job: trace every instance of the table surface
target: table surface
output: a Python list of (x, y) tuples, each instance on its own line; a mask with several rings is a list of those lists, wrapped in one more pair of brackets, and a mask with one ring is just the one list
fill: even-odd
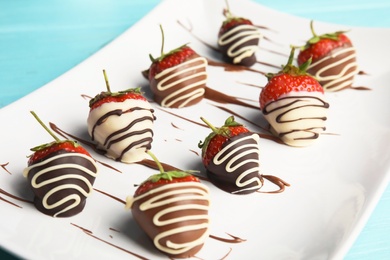
[[(114, 1), (106, 0), (85, 0), (81, 1), (75, 0), (62, 1), (58, 0), (46, 1), (40, 0), (30, 1), (26, 0), (12, 1), (0, 0), (0, 76), (1, 82), (0, 108), (6, 106), (56, 78), (93, 54), (139, 20), (156, 6), (162, 0), (118, 0)], [(272, 1), (260, 0), (253, 0), (258, 3), (283, 12), (311, 19), (327, 22), (357, 26), (390, 28), (390, 0), (373, 0), (369, 1), (353, 0), (338, 1), (334, 0), (321, 0), (313, 1), (297, 0), (293, 1), (277, 0)], [(390, 259), (390, 187), (388, 187), (363, 230), (348, 253), (345, 259)], [(0, 259), (15, 258), (0, 249)], [(389, 34), (382, 37), (390, 37)]]

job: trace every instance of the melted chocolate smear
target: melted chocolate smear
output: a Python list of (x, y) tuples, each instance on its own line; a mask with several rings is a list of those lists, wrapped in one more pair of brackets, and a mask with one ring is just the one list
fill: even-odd
[(111, 243), (103, 239), (96, 236), (90, 231), (89, 230), (75, 224), (72, 223), (70, 224), (80, 229), (86, 234), (98, 240), (111, 246), (127, 253), (136, 257), (140, 259), (147, 260), (149, 260), (148, 259), (142, 256), (128, 250)]
[(356, 87), (353, 86), (349, 87), (350, 89), (357, 90), (361, 90), (368, 91), (366, 90), (371, 90), (373, 89), (364, 86), (360, 86)]
[(93, 188), (94, 190), (100, 193), (113, 199), (123, 204), (126, 204), (126, 201), (125, 201), (110, 194), (100, 190), (96, 188)]
[(22, 207), (8, 200), (3, 198), (3, 197), (0, 196), (0, 200), (10, 204), (16, 207), (21, 208), (22, 208)]
[(5, 171), (11, 175), (13, 174), (9, 171), (7, 171), (9, 170), (5, 167), (10, 163), (8, 162), (4, 164), (0, 164), (0, 167), (4, 169)]
[(281, 66), (279, 66), (268, 63), (257, 60), (256, 63), (271, 67), (279, 69), (281, 69)]
[[(92, 142), (82, 139), (76, 136), (70, 134), (66, 132), (58, 127), (54, 123), (50, 122), (49, 124), (51, 129), (55, 132), (63, 137), (63, 138), (68, 139), (67, 135), (68, 136), (75, 140), (88, 146), (93, 149), (93, 150), (99, 154), (105, 154), (105, 151), (98, 148), (96, 144)], [(121, 173), (123, 172), (118, 169), (117, 169), (110, 165), (95, 159), (96, 158), (93, 158), (94, 160), (104, 166), (117, 172)]]
[(262, 75), (266, 75), (266, 73), (262, 71), (258, 70), (243, 66), (238, 65), (234, 65), (230, 64), (224, 62), (214, 61), (210, 59), (206, 58), (208, 62), (208, 65), (217, 67), (221, 67), (224, 68), (225, 71), (236, 72), (245, 71), (249, 71), (261, 74)]
[(180, 128), (173, 123), (171, 121), (171, 125), (175, 128), (180, 130), (184, 130)]
[(190, 149), (189, 151), (193, 153), (198, 156), (199, 156), (199, 153), (197, 151)]
[(110, 227), (109, 230), (114, 231), (120, 233), (122, 233), (118, 230)]
[(16, 200), (24, 202), (33, 204), (33, 201), (32, 201), (22, 198), (19, 197), (9, 193), (0, 188), (0, 193)]
[[(135, 163), (151, 168), (152, 169), (159, 170), (159, 169), (156, 162), (152, 160), (148, 159), (145, 159), (143, 160)], [(182, 171), (180, 169), (165, 163), (160, 162), (165, 172), (166, 171)]]
[(237, 83), (247, 86), (258, 88), (263, 89), (264, 87), (265, 86), (261, 86), (249, 83), (241, 82), (237, 81)]
[(371, 75), (363, 71), (359, 71), (358, 74), (359, 75)]
[(270, 31), (277, 32), (277, 31), (269, 27), (268, 27), (261, 25), (252, 25), (260, 29), (269, 30)]
[(263, 193), (272, 193), (272, 194), (276, 193), (280, 193), (284, 191), (286, 186), (290, 186), (291, 185), (278, 177), (270, 175), (263, 175), (261, 176), (279, 187), (279, 190), (265, 192), (259, 191), (256, 192)]
[(216, 240), (227, 243), (241, 243), (246, 241), (246, 239), (242, 239), (242, 238), (232, 235), (228, 233), (226, 233), (227, 235), (231, 237), (232, 238), (224, 238), (220, 237), (210, 234), (209, 237)]
[(209, 128), (207, 125), (191, 120), (187, 118), (171, 112), (161, 108), (158, 107), (156, 108), (164, 112), (172, 115), (179, 118), (194, 124), (204, 127)]
[(206, 87), (205, 90), (204, 98), (208, 99), (215, 102), (220, 103), (226, 104), (227, 103), (234, 104), (246, 107), (251, 108), (258, 110), (260, 108), (257, 106), (251, 105), (241, 101), (236, 97), (230, 96), (223, 93), (215, 90), (209, 87)]

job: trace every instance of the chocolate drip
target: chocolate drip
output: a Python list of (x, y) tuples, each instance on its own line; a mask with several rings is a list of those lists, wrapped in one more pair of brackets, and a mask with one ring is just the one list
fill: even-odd
[(43, 213), (55, 217), (69, 217), (80, 213), (84, 208), (87, 196), (92, 192), (92, 186), (94, 182), (97, 171), (97, 167), (94, 163), (93, 159), (86, 155), (77, 153), (70, 153), (63, 150), (59, 150), (44, 158), (39, 162), (35, 162), (27, 167), (24, 173), (28, 179), (31, 188), (34, 193), (34, 204), (37, 209)]
[(254, 192), (262, 187), (263, 181), (259, 173), (260, 166), (259, 159), (259, 151), (257, 135), (252, 133), (245, 133), (232, 137), (222, 145), (220, 152), (218, 152), (206, 167), (208, 176), (214, 185), (227, 192), (237, 194), (248, 194)]

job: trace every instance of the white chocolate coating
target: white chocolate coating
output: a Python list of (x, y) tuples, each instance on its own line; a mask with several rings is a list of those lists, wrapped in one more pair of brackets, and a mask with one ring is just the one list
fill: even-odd
[(324, 100), (324, 94), (320, 92), (292, 92), (281, 96), (275, 101), (269, 103), (264, 107), (263, 112), (264, 116), (271, 126), (271, 130), (274, 135), (279, 137), (283, 142), (291, 146), (307, 146), (313, 143), (325, 129), (325, 122), (327, 118), (327, 110), (329, 105)]
[(157, 82), (157, 90), (162, 93), (174, 90), (174, 91), (163, 98), (161, 102), (161, 106), (166, 107), (172, 107), (174, 104), (184, 100), (178, 107), (181, 108), (186, 106), (194, 100), (203, 96), (205, 92), (204, 88), (207, 80), (207, 72), (206, 74), (207, 60), (200, 56), (193, 59), (190, 59), (176, 66), (164, 70), (156, 75), (155, 79)]
[[(171, 255), (177, 255), (190, 250), (193, 248), (203, 244), (209, 233), (209, 218), (208, 213), (210, 201), (208, 188), (203, 184), (195, 182), (181, 182), (168, 184), (157, 187), (137, 197), (129, 196), (126, 200), (126, 208), (131, 208), (136, 201), (141, 201), (139, 209), (145, 212), (156, 209), (160, 210), (152, 217), (152, 224), (158, 227), (165, 227), (171, 225), (172, 228), (164, 231), (156, 235), (153, 239), (154, 245), (160, 250)], [(192, 240), (181, 243), (168, 240), (165, 245), (160, 242), (167, 237), (174, 236), (178, 234), (187, 232), (191, 233), (195, 231), (201, 231), (201, 235)], [(192, 220), (200, 222), (196, 224), (187, 224)], [(198, 214), (191, 214), (189, 213), (196, 208)]]
[(229, 30), (218, 38), (218, 43), (221, 47), (229, 44), (235, 41), (240, 38), (243, 38), (233, 44), (228, 48), (227, 55), (231, 58), (233, 58), (233, 63), (236, 64), (241, 62), (245, 58), (252, 56), (258, 49), (258, 45), (250, 45), (239, 48), (238, 47), (243, 44), (252, 40), (256, 39), (261, 40), (262, 36), (259, 31), (255, 26), (251, 25), (243, 24), (245, 25), (239, 25)]
[(98, 144), (100, 148), (106, 151), (106, 156), (113, 159), (127, 163), (131, 163), (140, 161), (148, 157), (145, 150), (149, 149), (152, 141), (153, 131), (152, 131), (154, 120), (153, 110), (149, 102), (142, 100), (128, 99), (123, 102), (114, 102), (106, 103), (90, 111), (87, 121), (88, 125), (88, 133)]

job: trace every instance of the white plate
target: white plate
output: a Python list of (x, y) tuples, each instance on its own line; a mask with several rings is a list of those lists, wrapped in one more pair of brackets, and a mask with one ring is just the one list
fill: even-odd
[[(318, 33), (350, 29), (349, 35), (357, 49), (360, 69), (368, 74), (356, 76), (355, 86), (368, 86), (372, 91), (346, 90), (335, 93), (325, 93), (331, 106), (326, 132), (337, 135), (323, 135), (313, 146), (305, 148), (292, 148), (266, 140), (261, 140), (261, 173), (275, 175), (292, 184), (283, 194), (256, 194), (238, 196), (226, 193), (205, 182), (211, 188), (212, 206), (210, 213), (212, 221), (211, 234), (227, 238), (227, 233), (246, 239), (244, 243), (230, 244), (207, 238), (204, 248), (196, 255), (202, 259), (220, 259), (229, 252), (228, 259), (323, 259), (343, 257), (361, 230), (389, 181), (390, 171), (390, 111), (389, 106), (390, 90), (387, 85), (390, 80), (389, 67), (390, 53), (385, 51), (390, 44), (389, 30), (381, 29), (350, 28), (316, 22), (315, 26)], [(166, 51), (189, 41), (197, 52), (210, 58), (218, 58), (213, 52), (179, 25), (177, 19), (187, 26), (192, 25), (192, 33), (215, 46), (217, 32), (223, 18), (224, 1), (166, 0), (141, 21), (96, 54), (55, 80), (24, 98), (0, 110), (1, 134), (0, 189), (16, 196), (31, 200), (32, 195), (22, 174), (32, 147), (52, 140), (28, 112), (33, 109), (44, 122), (52, 122), (62, 129), (77, 136), (86, 138), (86, 119), (89, 111), (88, 102), (81, 94), (92, 96), (105, 89), (102, 70), (106, 68), (113, 91), (140, 86), (148, 93), (146, 80), (140, 75), (150, 64), (148, 53), (158, 56), (160, 49), (159, 23), (165, 28)], [(31, 259), (50, 259), (73, 258), (94, 259), (132, 258), (127, 250), (148, 258), (167, 259), (164, 255), (158, 252), (132, 219), (131, 212), (124, 210), (124, 205), (97, 191), (90, 197), (83, 212), (71, 218), (57, 219), (41, 214), (32, 205), (13, 198), (3, 192), (0, 196), (0, 242), (3, 247), (23, 257)], [(310, 36), (309, 21), (274, 11), (248, 1), (230, 0), (232, 13), (250, 18), (255, 24), (265, 26), (274, 30), (263, 30), (264, 35), (273, 41), (262, 40), (262, 48), (257, 54), (259, 60), (278, 65), (284, 64), (287, 58), (272, 51), (288, 54), (290, 44), (300, 44)], [(204, 172), (197, 145), (208, 134), (209, 130), (160, 110), (156, 105), (155, 135), (152, 150), (161, 161), (183, 169), (198, 169)], [(134, 184), (138, 184), (155, 171), (137, 164), (129, 165), (111, 161), (91, 151), (95, 158), (119, 169), (121, 173), (100, 165), (100, 172), (94, 187), (123, 200), (135, 192)], [(252, 99), (255, 106), (261, 90), (241, 82), (262, 86), (266, 81), (265, 76), (252, 72), (226, 72), (219, 68), (210, 66), (208, 86), (231, 95)], [(174, 113), (199, 122), (202, 115), (219, 127), (230, 114), (213, 106), (213, 101), (203, 100), (200, 104), (187, 108), (169, 110)], [(264, 123), (260, 111), (225, 103), (226, 108), (234, 110), (245, 118), (258, 123)], [(257, 64), (255, 68), (265, 72), (276, 72), (275, 68)], [(258, 127), (244, 120), (235, 118), (254, 131), (261, 131)], [(95, 237), (90, 236), (74, 225), (88, 229)], [(275, 188), (267, 183), (263, 190)], [(178, 16), (171, 10), (181, 10)], [(4, 200), (17, 204), (12, 205)]]

